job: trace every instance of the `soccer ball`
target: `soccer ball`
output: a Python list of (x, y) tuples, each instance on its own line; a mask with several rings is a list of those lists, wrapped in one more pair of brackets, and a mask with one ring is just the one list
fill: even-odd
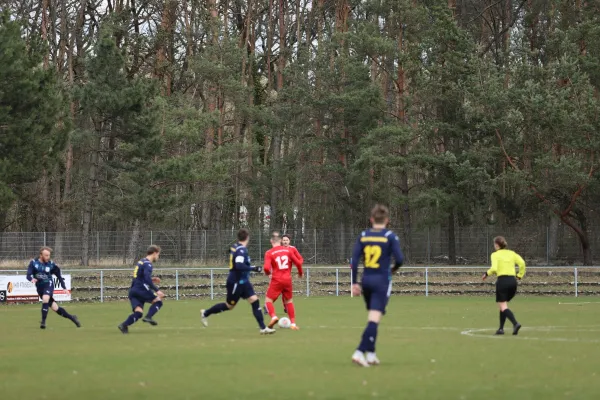
[(290, 318), (284, 317), (279, 320), (278, 325), (282, 328), (287, 329), (285, 328), (290, 328), (291, 324)]

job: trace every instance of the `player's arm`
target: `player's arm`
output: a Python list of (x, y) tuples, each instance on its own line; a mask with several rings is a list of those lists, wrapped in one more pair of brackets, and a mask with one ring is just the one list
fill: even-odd
[(34, 277), (33, 274), (35, 273), (34, 262), (35, 261), (31, 260), (28, 266), (27, 274), (26, 279), (31, 282), (34, 283), (38, 282), (37, 281)]
[(257, 272), (261, 272), (262, 268), (259, 266), (254, 266), (250, 265), (249, 259), (247, 253), (243, 250), (237, 250), (234, 260), (234, 267), (237, 271), (246, 272), (250, 272), (252, 271)]
[(264, 259), (264, 264), (263, 269), (265, 273), (267, 276), (271, 274), (272, 263), (271, 262), (271, 255), (269, 251), (268, 250), (265, 254)]
[(393, 255), (395, 260), (395, 264), (392, 268), (393, 273), (397, 272), (399, 268), (403, 265), (404, 260), (404, 256), (400, 246), (400, 242), (398, 237), (399, 236), (395, 235), (392, 239), (392, 243), (391, 243)]
[(51, 273), (57, 277), (59, 281), (62, 288), (65, 289), (66, 289), (66, 284), (63, 277), (62, 276), (60, 268), (59, 269), (58, 265), (54, 264), (53, 268), (51, 271)]
[(143, 269), (143, 278), (144, 284), (145, 284), (154, 291), (158, 293), (159, 289), (154, 283), (152, 280), (152, 268), (153, 267), (148, 264), (147, 263)]
[(518, 280), (519, 279), (522, 279), (525, 273), (526, 268), (526, 264), (524, 260), (520, 255), (515, 252), (515, 262), (519, 267), (519, 271), (517, 275)]
[(299, 259), (293, 251), (291, 252), (290, 253), (290, 257), (292, 262), (296, 267), (298, 270), (299, 277), (301, 277), (303, 276), (303, 272), (302, 268), (303, 260), (301, 257)]
[(484, 280), (489, 276), (495, 274), (497, 274), (498, 266), (497, 253), (492, 253), (491, 256), (491, 268), (489, 268), (487, 272), (484, 274), (483, 279)]
[(352, 279), (352, 284), (357, 284), (358, 279), (357, 274), (358, 276), (358, 266), (362, 256), (363, 252), (363, 247), (359, 237), (354, 247), (351, 261)]
[(292, 247), (292, 251), (297, 259), (300, 261), (300, 264), (303, 264), (304, 260), (303, 258), (296, 247)]

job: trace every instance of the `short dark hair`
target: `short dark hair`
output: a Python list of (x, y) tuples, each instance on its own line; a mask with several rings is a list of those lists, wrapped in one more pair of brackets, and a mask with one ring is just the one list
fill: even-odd
[(150, 245), (147, 249), (147, 253), (145, 254), (150, 255), (155, 253), (159, 253), (161, 252), (161, 248), (157, 245)]
[(291, 240), (291, 238), (289, 234), (283, 234), (281, 238), (284, 239), (282, 238), (287, 238)]
[(240, 228), (237, 234), (237, 240), (240, 242), (246, 241), (249, 237), (250, 234), (248, 229), (244, 228)]
[(47, 246), (42, 246), (44, 247), (41, 247), (39, 252), (40, 254), (44, 251), (49, 251), (51, 254), (53, 251), (53, 249)]
[(386, 206), (378, 204), (376, 205), (375, 205), (371, 211), (371, 219), (372, 217), (374, 223), (380, 224), (384, 223), (387, 218), (389, 218), (389, 210)]
[(494, 238), (494, 243), (498, 245), (501, 249), (503, 249), (507, 248), (508, 245), (506, 239), (502, 236), (498, 236)]

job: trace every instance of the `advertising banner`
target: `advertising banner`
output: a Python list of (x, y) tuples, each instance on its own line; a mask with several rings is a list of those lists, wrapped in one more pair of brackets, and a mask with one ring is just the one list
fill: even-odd
[[(0, 275), (0, 303), (31, 302), (41, 301), (37, 293), (36, 286), (27, 280), (25, 275)], [(53, 296), (56, 301), (71, 301), (71, 275), (63, 275), (67, 289), (62, 289), (57, 278), (53, 276), (54, 286), (55, 287)]]

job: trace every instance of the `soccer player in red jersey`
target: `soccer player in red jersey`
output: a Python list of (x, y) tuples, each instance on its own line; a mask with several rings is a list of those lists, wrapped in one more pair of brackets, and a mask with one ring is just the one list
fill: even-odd
[[(291, 246), (290, 241), (291, 243), (291, 239), (288, 234), (284, 234), (282, 237), (281, 241), (281, 245), (290, 249), (294, 254), (298, 260), (300, 260), (301, 264), (303, 264), (304, 260), (303, 258), (295, 246)], [(282, 296), (282, 300), (284, 307), (284, 312), (287, 313), (286, 300), (286, 299), (283, 294)]]
[(273, 247), (265, 253), (264, 271), (267, 275), (271, 275), (271, 279), (269, 287), (267, 291), (265, 303), (272, 321), (267, 325), (271, 328), (277, 323), (279, 319), (276, 315), (273, 303), (281, 294), (292, 323), (291, 329), (295, 330), (299, 329), (295, 322), (295, 310), (292, 298), (293, 294), (291, 268), (292, 263), (296, 266), (300, 277), (303, 275), (301, 259), (298, 259), (290, 248), (281, 245), (281, 239), (278, 232), (271, 235), (271, 243)]

